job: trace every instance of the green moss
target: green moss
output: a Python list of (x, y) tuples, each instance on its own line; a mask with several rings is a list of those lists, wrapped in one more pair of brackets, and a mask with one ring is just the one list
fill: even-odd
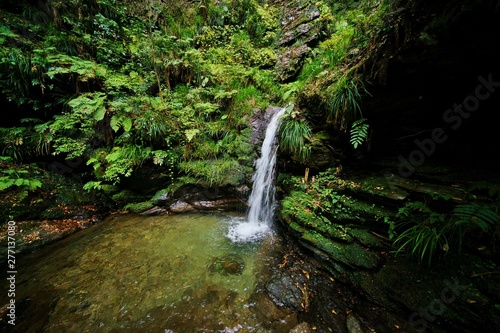
[(302, 226), (295, 222), (291, 222), (293, 223), (289, 223), (289, 227), (293, 230), (294, 230), (302, 234), (303, 233), (307, 230), (306, 229), (302, 227)]
[(372, 234), (366, 229), (353, 228), (346, 231), (352, 236), (360, 243), (364, 246), (371, 248), (379, 248), (383, 246), (383, 245), (379, 238), (378, 238)]
[(378, 205), (359, 200), (354, 199), (349, 197), (343, 203), (349, 210), (351, 212), (349, 216), (345, 216), (345, 218), (360, 220), (364, 222), (369, 221), (383, 221), (385, 216), (394, 216), (394, 212), (392, 210), (386, 209)]
[(170, 193), (174, 193), (173, 192), (171, 188), (167, 188), (165, 189), (164, 189), (157, 191), (150, 201), (155, 204), (158, 204), (158, 201), (162, 199), (167, 197)]
[(307, 205), (310, 198), (305, 193), (298, 191), (293, 191), (286, 197), (281, 202), (282, 206), (281, 213), (284, 220), (290, 224), (290, 223), (294, 222), (304, 227), (315, 227), (321, 222), (315, 214), (311, 210)]
[(356, 267), (361, 268), (372, 269), (378, 266), (379, 258), (375, 253), (368, 251), (356, 244), (345, 244), (333, 241), (314, 231), (307, 231), (302, 235), (302, 240), (308, 242), (329, 255), (331, 259), (351, 267), (354, 268)]
[(329, 220), (322, 216), (323, 223), (319, 224), (316, 228), (317, 230), (329, 238), (345, 242), (352, 242), (353, 239), (350, 233), (350, 228), (343, 225), (334, 224)]
[(143, 202), (133, 203), (127, 204), (124, 208), (124, 209), (129, 210), (136, 213), (140, 213), (145, 211), (154, 207), (154, 204), (150, 201), (147, 201)]

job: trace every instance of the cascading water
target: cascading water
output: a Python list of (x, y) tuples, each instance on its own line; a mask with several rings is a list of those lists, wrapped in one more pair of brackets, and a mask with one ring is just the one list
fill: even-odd
[(234, 241), (244, 242), (258, 239), (267, 234), (271, 227), (273, 219), (275, 200), (274, 175), (277, 155), (276, 134), (281, 121), (280, 117), (284, 113), (286, 109), (282, 108), (273, 115), (267, 127), (264, 140), (262, 144), (261, 157), (255, 161), (255, 172), (252, 178), (253, 182), (252, 191), (248, 201), (249, 209), (246, 220), (242, 221), (231, 226), (229, 232), (228, 237)]

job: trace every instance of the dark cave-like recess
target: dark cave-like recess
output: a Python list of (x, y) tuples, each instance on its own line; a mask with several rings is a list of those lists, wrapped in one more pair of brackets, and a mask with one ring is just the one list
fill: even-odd
[[(441, 127), (446, 138), (443, 142), (435, 142), (435, 149), (425, 159), (455, 164), (480, 165), (486, 167), (496, 167), (499, 153), (500, 69), (500, 12), (487, 3), (473, 8), (463, 7), (461, 12), (443, 22), (434, 22), (421, 34), (421, 38), (398, 56), (390, 67), (385, 85), (375, 85), (370, 87), (371, 97), (366, 98), (363, 107), (365, 116), (369, 119), (373, 130), (370, 154), (376, 156), (409, 157), (412, 151), (419, 149), (415, 141), (426, 142), (428, 149), (431, 149), (432, 131)], [(481, 82), (480, 78), (494, 82), (491, 88), (495, 92), (487, 92), (483, 87), (479, 91), (482, 95), (490, 95), (474, 106), (476, 89)], [(477, 110), (464, 116), (447, 111), (466, 101), (472, 104)]]

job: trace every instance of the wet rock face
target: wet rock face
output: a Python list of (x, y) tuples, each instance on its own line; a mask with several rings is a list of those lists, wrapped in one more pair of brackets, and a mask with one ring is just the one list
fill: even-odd
[(310, 48), (305, 44), (298, 46), (293, 48), (287, 49), (279, 56), (279, 59), (276, 64), (276, 69), (278, 73), (278, 80), (285, 82), (296, 76), (299, 72), (302, 67), (304, 59), (310, 50)]
[(301, 0), (295, 1), (274, 1), (283, 8), (284, 13), (281, 21), (282, 35), (279, 41), (279, 46), (281, 50), (275, 65), (278, 81), (285, 82), (292, 80), (300, 71), (304, 60), (309, 53), (311, 49), (319, 40), (321, 29), (321, 25), (319, 22), (321, 12), (312, 1)]
[(269, 294), (278, 305), (282, 305), (291, 308), (295, 310), (300, 310), (302, 301), (303, 294), (297, 285), (297, 283), (304, 283), (303, 279), (299, 278), (295, 278), (291, 275), (281, 275), (274, 278), (267, 284), (266, 289)]
[[(462, 202), (468, 188), (473, 181), (467, 171), (449, 176), (449, 171), (431, 166), (421, 166), (418, 179), (401, 178), (393, 169), (386, 169), (389, 164), (383, 162), (376, 172), (359, 169), (354, 172), (345, 171), (338, 173), (322, 186), (322, 175), (318, 176), (314, 183), (321, 193), (335, 192), (346, 211), (337, 209), (336, 214), (321, 214), (311, 209), (324, 203), (312, 187), (305, 191), (292, 191), (282, 202), (281, 218), (290, 234), (296, 236), (301, 249), (309, 259), (313, 260), (335, 280), (364, 296), (372, 303), (363, 308), (342, 303), (335, 289), (329, 289), (330, 282), (322, 283), (310, 304), (309, 313), (325, 313), (334, 310), (338, 313), (337, 309), (356, 308), (340, 322), (333, 320), (327, 324), (337, 332), (366, 332), (366, 326), (375, 328), (381, 332), (393, 332), (396, 325), (406, 332), (496, 332), (500, 326), (500, 318), (497, 307), (500, 277), (492, 274), (483, 275), (476, 273), (489, 271), (487, 267), (498, 267), (498, 256), (485, 244), (491, 241), (479, 237), (469, 240), (460, 254), (438, 248), (431, 266), (417, 264), (417, 260), (404, 257), (403, 252), (394, 257), (391, 239), (387, 238), (388, 227), (385, 220), (394, 220), (398, 207), (404, 207), (406, 201), (427, 200), (437, 206), (448, 207), (454, 202)], [(318, 326), (318, 331), (322, 331), (314, 316), (304, 313), (299, 319)], [(293, 290), (282, 292), (282, 300), (290, 302)], [(284, 289), (290, 284), (285, 277), (278, 281)], [(473, 190), (474, 199), (487, 193)], [(314, 206), (307, 204), (307, 198), (314, 198)], [(456, 179), (464, 179), (462, 184)]]
[(310, 271), (314, 270), (313, 266), (307, 263), (285, 259), (284, 264), (280, 265), (280, 270), (275, 272), (273, 277), (267, 281), (265, 288), (268, 294), (276, 304), (298, 311), (308, 311), (310, 299), (311, 297), (309, 287)]
[(282, 108), (275, 106), (268, 106), (263, 113), (260, 109), (254, 109), (253, 114), (250, 120), (249, 124), (253, 131), (250, 140), (250, 142), (252, 145), (260, 147), (264, 139), (267, 126), (269, 122), (272, 117), (277, 111)]

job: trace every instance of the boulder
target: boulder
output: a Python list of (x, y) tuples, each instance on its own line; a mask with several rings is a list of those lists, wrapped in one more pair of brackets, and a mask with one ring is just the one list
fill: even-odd
[(195, 208), (189, 204), (183, 201), (182, 201), (178, 200), (180, 201), (175, 201), (171, 206), (170, 204), (169, 210), (174, 213), (183, 213), (195, 211)]
[(307, 277), (301, 274), (290, 274), (290, 272), (278, 272), (266, 285), (266, 289), (269, 295), (278, 305), (287, 307), (299, 311), (304, 310), (303, 306), (307, 303), (306, 298), (308, 297), (306, 289), (307, 281)]

